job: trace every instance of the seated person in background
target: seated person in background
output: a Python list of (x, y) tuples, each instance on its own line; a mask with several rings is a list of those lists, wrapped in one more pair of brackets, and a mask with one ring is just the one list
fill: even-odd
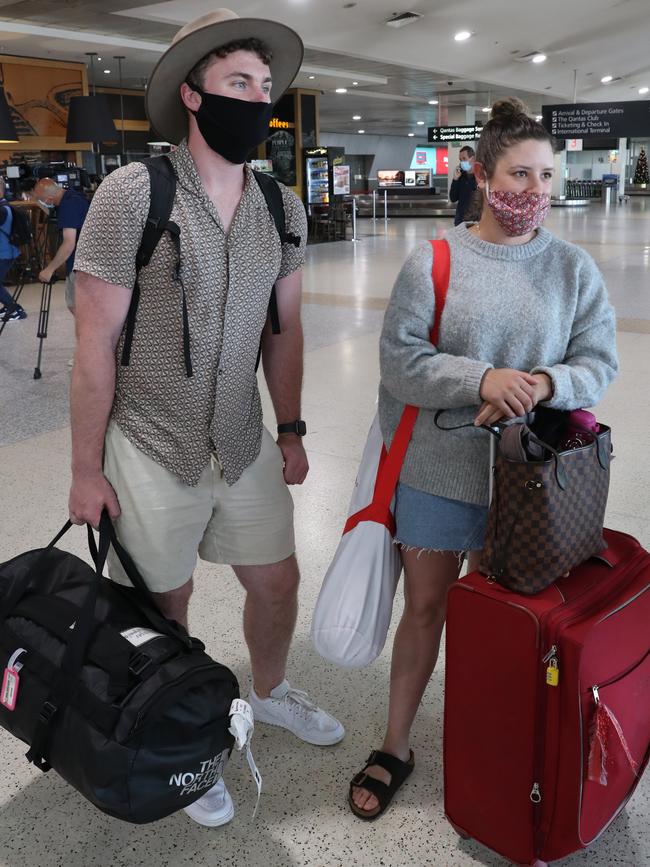
[(6, 185), (4, 179), (0, 178), (0, 319), (0, 323), (7, 321), (18, 321), (26, 318), (27, 314), (21, 305), (14, 302), (12, 294), (4, 287), (4, 281), (15, 260), (19, 254), (19, 249), (11, 241), (13, 215), (6, 198)]

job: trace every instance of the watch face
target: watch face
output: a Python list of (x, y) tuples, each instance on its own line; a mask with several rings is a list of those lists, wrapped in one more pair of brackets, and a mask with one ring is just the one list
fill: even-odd
[(298, 420), (296, 423), (296, 433), (300, 436), (305, 436), (307, 431), (306, 424), (303, 420)]

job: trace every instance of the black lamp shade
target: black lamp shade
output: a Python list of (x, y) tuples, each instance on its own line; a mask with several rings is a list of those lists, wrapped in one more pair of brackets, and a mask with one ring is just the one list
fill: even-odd
[(0, 142), (18, 142), (19, 140), (6, 98), (4, 88), (0, 88)]
[(94, 142), (113, 141), (117, 139), (117, 133), (107, 99), (103, 94), (93, 96), (80, 96), (74, 97), (70, 100), (67, 127), (66, 142)]

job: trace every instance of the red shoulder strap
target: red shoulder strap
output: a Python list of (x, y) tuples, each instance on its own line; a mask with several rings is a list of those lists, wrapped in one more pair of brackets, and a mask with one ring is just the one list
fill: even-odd
[[(349, 517), (343, 532), (348, 532), (360, 522), (366, 520), (374, 521), (384, 524), (393, 535), (395, 531), (394, 517), (389, 509), (420, 408), (407, 404), (397, 427), (389, 450), (383, 449), (379, 464), (372, 504)], [(440, 323), (446, 300), (450, 275), (450, 250), (446, 240), (431, 240), (433, 255), (432, 280), (435, 297), (434, 321), (430, 334), (431, 342), (436, 345), (439, 337)]]
[(433, 252), (432, 280), (435, 297), (435, 305), (434, 322), (430, 337), (432, 344), (437, 345), (439, 335), (440, 323), (446, 300), (450, 276), (450, 252), (448, 242), (444, 240), (430, 240)]

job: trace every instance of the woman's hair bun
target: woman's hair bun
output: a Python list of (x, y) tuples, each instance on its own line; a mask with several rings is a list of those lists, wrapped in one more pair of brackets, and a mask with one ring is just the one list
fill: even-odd
[(508, 97), (497, 101), (493, 104), (491, 112), (491, 119), (501, 123), (508, 123), (518, 118), (524, 117), (529, 118), (529, 110), (525, 103), (516, 97)]

